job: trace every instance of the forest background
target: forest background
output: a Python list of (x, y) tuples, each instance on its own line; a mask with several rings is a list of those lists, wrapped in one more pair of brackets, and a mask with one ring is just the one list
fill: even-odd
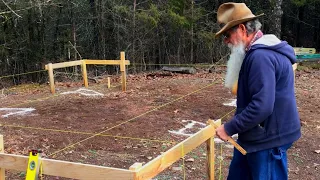
[[(214, 38), (214, 34), (220, 29), (216, 21), (216, 13), (219, 5), (229, 1), (217, 0), (19, 0), (1, 0), (0, 5), (0, 76), (43, 70), (45, 64), (83, 59), (119, 59), (120, 51), (126, 51), (126, 59), (130, 60), (133, 66), (131, 67), (135, 72), (159, 68), (159, 66), (148, 66), (148, 64), (189, 64), (204, 63), (209, 64), (226, 62), (228, 49), (219, 38)], [(266, 13), (261, 19), (264, 33), (271, 33), (286, 41), (294, 47), (312, 47), (320, 50), (320, 0), (246, 0), (233, 2), (244, 2), (255, 14)], [(44, 72), (22, 77), (14, 77), (12, 82), (18, 84), (23, 81), (39, 82), (46, 73)], [(104, 72), (112, 73), (118, 70), (113, 67), (105, 67)]]

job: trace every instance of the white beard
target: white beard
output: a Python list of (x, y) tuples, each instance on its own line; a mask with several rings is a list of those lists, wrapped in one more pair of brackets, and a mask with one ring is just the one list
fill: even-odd
[(239, 74), (243, 60), (245, 56), (245, 46), (242, 42), (238, 42), (240, 43), (236, 46), (234, 46), (230, 44), (228, 44), (228, 46), (231, 50), (231, 54), (227, 63), (227, 71), (225, 79), (225, 87), (232, 89), (233, 85), (238, 81)]

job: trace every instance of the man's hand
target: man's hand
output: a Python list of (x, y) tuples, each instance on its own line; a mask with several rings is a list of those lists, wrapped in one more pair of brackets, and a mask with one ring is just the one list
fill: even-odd
[(216, 129), (216, 135), (221, 139), (224, 141), (227, 141), (229, 136), (227, 134), (225, 131), (224, 124), (220, 126)]

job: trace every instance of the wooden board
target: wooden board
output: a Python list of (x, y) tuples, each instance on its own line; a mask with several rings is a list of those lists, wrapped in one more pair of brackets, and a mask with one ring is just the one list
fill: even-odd
[[(79, 60), (77, 61), (71, 61), (67, 62), (57, 63), (52, 64), (52, 68), (55, 69), (69, 67), (74, 66), (81, 65), (81, 61)], [(45, 69), (48, 70), (48, 66), (46, 64)]]
[[(0, 153), (4, 153), (4, 148), (3, 135), (0, 135)], [(0, 168), (0, 180), (4, 180), (5, 178), (5, 169), (4, 168)]]
[(306, 48), (298, 47), (294, 47), (294, 52), (295, 50), (296, 55), (305, 54), (315, 54), (316, 53), (316, 49), (314, 48)]
[[(85, 179), (90, 180), (94, 179), (97, 180), (101, 179), (106, 180), (134, 180), (134, 172), (129, 170), (121, 169), (106, 167), (92, 165), (55, 160), (47, 159), (41, 159), (42, 163), (43, 170), (43, 174), (47, 175), (63, 177), (69, 178), (80, 179)], [(20, 171), (26, 171), (27, 168), (28, 158), (27, 156), (16, 155), (0, 153), (0, 167), (2, 168)]]
[(207, 140), (215, 135), (215, 128), (211, 125), (209, 125), (204, 128), (192, 136), (181, 142), (164, 153), (153, 160), (146, 164), (141, 168), (139, 170), (137, 173), (138, 180), (150, 179), (154, 177), (168, 167), (178, 160), (183, 156), (182, 153), (182, 149), (183, 147), (183, 151), (184, 155), (185, 155), (203, 143)]
[[(89, 60), (85, 60), (86, 64), (90, 64), (103, 65), (120, 65), (120, 60), (93, 60), (89, 59), (91, 60), (87, 59)], [(125, 65), (130, 65), (130, 61), (129, 60), (125, 60)]]

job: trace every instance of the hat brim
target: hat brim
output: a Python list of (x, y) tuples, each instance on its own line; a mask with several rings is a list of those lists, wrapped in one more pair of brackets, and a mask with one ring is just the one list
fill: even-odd
[(231, 28), (242, 23), (252, 20), (264, 15), (264, 13), (261, 14), (256, 16), (255, 16), (247, 18), (245, 18), (241, 19), (228, 22), (225, 26), (220, 29), (215, 35), (215, 37), (218, 37), (219, 36)]

